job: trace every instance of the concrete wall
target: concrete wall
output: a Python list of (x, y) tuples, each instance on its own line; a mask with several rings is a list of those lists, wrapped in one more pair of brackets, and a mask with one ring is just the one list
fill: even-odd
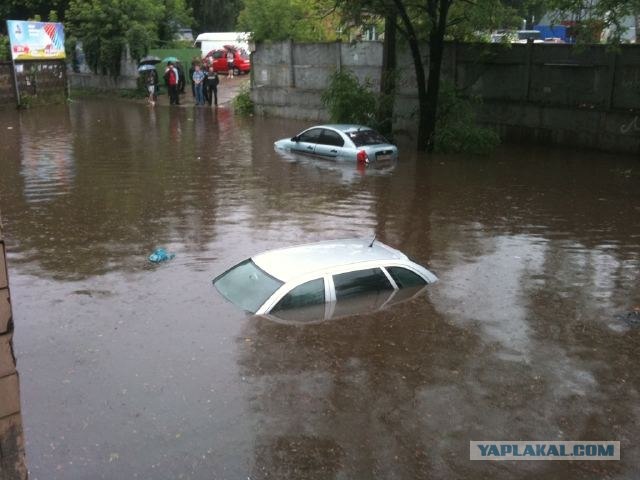
[(260, 44), (252, 56), (252, 94), (258, 113), (270, 115), (321, 121), (328, 121), (328, 115), (320, 100), (321, 93), (327, 86), (332, 73), (343, 68), (353, 72), (361, 82), (370, 82), (372, 89), (379, 90), (382, 52), (382, 44), (378, 42), (364, 42), (352, 44), (335, 43), (314, 43), (296, 44), (289, 42), (269, 44)]
[[(496, 128), (506, 140), (525, 141), (587, 147), (610, 151), (640, 152), (640, 45), (625, 45), (614, 51), (603, 45), (585, 46), (532, 44), (528, 45), (468, 44), (449, 43), (446, 47), (443, 63), (443, 78), (465, 94), (482, 100), (478, 110), (478, 121)], [(270, 44), (258, 44), (252, 58), (253, 75), (252, 94), (258, 113), (317, 121), (327, 120), (328, 116), (319, 99), (331, 73), (342, 68), (352, 70), (361, 80), (370, 79), (374, 89), (378, 87), (381, 73), (382, 45), (376, 41), (353, 44), (295, 44), (285, 42)], [(395, 128), (412, 136), (416, 133), (418, 107), (415, 73), (409, 49), (400, 49), (398, 53), (398, 85), (395, 106)]]
[(25, 451), (20, 408), (19, 382), (15, 359), (12, 346), (13, 324), (6, 264), (5, 249), (2, 233), (2, 227), (0, 223), (0, 475), (3, 480), (23, 480), (27, 478), (27, 472), (25, 462)]
[(88, 88), (101, 90), (134, 89), (137, 87), (137, 79), (139, 75), (137, 71), (137, 62), (131, 57), (128, 45), (122, 53), (120, 75), (114, 78), (113, 76), (93, 74), (84, 60), (85, 57), (81, 47), (76, 47), (77, 71), (68, 73), (70, 88)]
[(76, 72), (68, 74), (71, 89), (76, 88), (86, 88), (102, 90), (129, 89), (135, 89), (137, 86), (137, 76), (125, 76), (113, 77), (88, 73), (74, 73)]

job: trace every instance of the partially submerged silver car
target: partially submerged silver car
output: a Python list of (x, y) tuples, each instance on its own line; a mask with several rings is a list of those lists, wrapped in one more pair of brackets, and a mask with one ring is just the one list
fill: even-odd
[(396, 146), (390, 143), (378, 132), (366, 126), (342, 124), (325, 125), (315, 126), (303, 131), (294, 137), (278, 140), (273, 144), (276, 149), (336, 160), (357, 162), (364, 164), (375, 162), (398, 160), (398, 150)]
[(254, 256), (236, 265), (213, 280), (218, 291), (227, 299), (242, 309), (255, 314), (271, 314), (281, 318), (285, 312), (312, 308), (321, 317), (326, 316), (326, 310), (333, 311), (345, 302), (344, 314), (356, 313), (347, 304), (350, 299), (376, 296), (375, 304), (381, 306), (391, 300), (391, 293), (408, 288), (412, 292), (423, 289), (426, 285), (437, 281), (437, 277), (427, 269), (413, 262), (401, 252), (375, 240), (349, 239), (316, 243), (268, 251)]

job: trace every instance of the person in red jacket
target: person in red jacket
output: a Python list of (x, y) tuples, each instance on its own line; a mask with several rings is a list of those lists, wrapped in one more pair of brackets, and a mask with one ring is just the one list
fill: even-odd
[(177, 69), (172, 62), (169, 62), (165, 71), (164, 78), (168, 88), (169, 99), (171, 105), (179, 105), (179, 96), (178, 92), (179, 78), (179, 74)]

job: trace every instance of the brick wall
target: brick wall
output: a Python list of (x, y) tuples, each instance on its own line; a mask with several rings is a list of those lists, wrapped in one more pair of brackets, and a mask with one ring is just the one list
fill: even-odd
[(22, 421), (20, 410), (19, 381), (12, 345), (13, 325), (5, 252), (5, 246), (2, 233), (2, 227), (0, 223), (0, 480), (23, 480), (27, 479)]

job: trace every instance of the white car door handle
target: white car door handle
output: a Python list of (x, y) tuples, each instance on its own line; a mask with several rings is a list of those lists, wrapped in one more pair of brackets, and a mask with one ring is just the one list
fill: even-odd
[(335, 149), (333, 149), (329, 152), (333, 153), (337, 153), (337, 150)]

